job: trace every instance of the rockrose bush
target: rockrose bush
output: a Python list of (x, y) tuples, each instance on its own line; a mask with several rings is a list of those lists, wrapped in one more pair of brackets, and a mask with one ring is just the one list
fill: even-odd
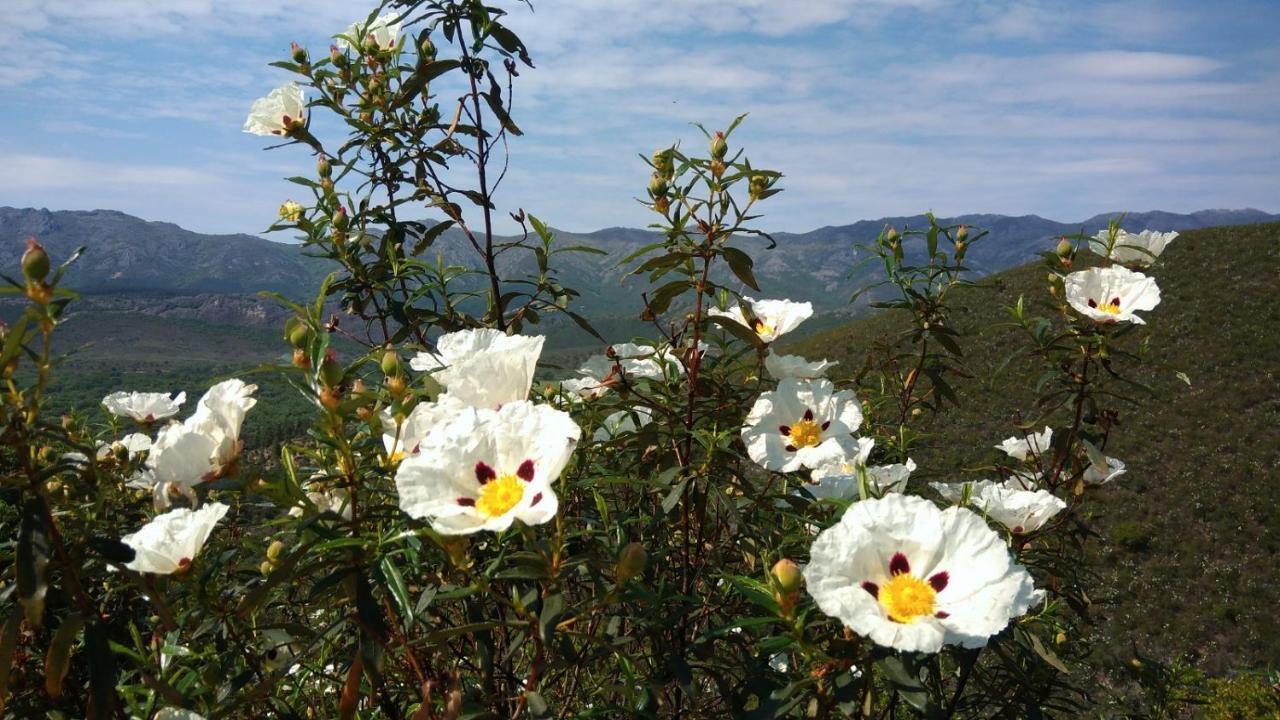
[(599, 339), (598, 354), (557, 375), (542, 369), (542, 322), (572, 323), (596, 333), (554, 271), (561, 254), (597, 250), (561, 246), (543, 221), (522, 209), (504, 209), (525, 231), (512, 240), (493, 234), (500, 187), (521, 129), (510, 113), (517, 81), (534, 63), (503, 11), (471, 0), (406, 0), (375, 7), (317, 54), (296, 45), (278, 66), (289, 80), (253, 105), (244, 130), (279, 141), (302, 168), (272, 229), (291, 233), (334, 272), (307, 304), (280, 298), (295, 313), (282, 332), (288, 365), (245, 369), (245, 374), (282, 373), (315, 408), (310, 432), (276, 449), (269, 463), (245, 457), (238, 431), (257, 402), (253, 383), (224, 378), (190, 406), (184, 388), (120, 387), (97, 413), (50, 417), (51, 340), (75, 296), (61, 285), (68, 258), (50, 258), (34, 238), (6, 292), (28, 297), (26, 314), (2, 332), (4, 524), (0, 696), (6, 718), (384, 718), (1069, 717), (1099, 702), (1081, 629), (1095, 581), (1079, 550), (1090, 538), (1085, 512), (1126, 469), (1105, 453), (1141, 358), (1119, 349), (1115, 340), (1159, 319), (1158, 256), (1172, 236), (1119, 230), (1064, 240), (1043, 254), (1053, 317), (1032, 317), (1021, 298), (1009, 298), (1011, 321), (1026, 330), (1022, 354), (1043, 366), (1038, 402), (997, 446), (971, 447), (973, 475), (945, 478), (911, 460), (938, 415), (959, 401), (950, 383), (964, 372), (964, 342), (949, 318), (949, 293), (966, 282), (965, 254), (983, 233), (967, 227), (886, 228), (863, 255), (883, 268), (883, 283), (863, 289), (873, 306), (911, 318), (911, 330), (889, 345), (867, 348), (860, 368), (789, 354), (777, 345), (815, 312), (758, 286), (752, 262), (774, 245), (757, 218), (781, 186), (782, 174), (753, 165), (732, 137), (740, 121), (645, 156), (651, 175), (637, 181), (656, 239), (621, 262), (642, 281), (636, 307), (651, 329), (646, 337)]

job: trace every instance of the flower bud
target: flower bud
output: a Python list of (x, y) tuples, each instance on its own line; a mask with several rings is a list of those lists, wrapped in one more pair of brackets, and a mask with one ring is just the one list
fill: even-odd
[(341, 395), (336, 389), (330, 388), (325, 388), (320, 391), (318, 398), (321, 406), (330, 411), (335, 411), (340, 407), (341, 401)]
[(302, 219), (304, 210), (303, 206), (299, 203), (289, 198), (279, 207), (279, 215), (280, 219), (293, 223), (297, 223)]
[(300, 46), (297, 42), (291, 42), (291, 56), (295, 63), (302, 65), (307, 64), (307, 53), (305, 49)]
[(322, 383), (328, 387), (336, 387), (341, 385), (345, 371), (338, 359), (336, 354), (332, 349), (328, 349), (321, 363), (319, 370), (319, 377)]
[(726, 139), (723, 132), (717, 131), (710, 141), (709, 147), (712, 158), (718, 160), (724, 158), (727, 153), (728, 148)]
[(269, 560), (265, 560), (260, 564), (259, 569), (262, 575), (266, 576), (270, 575), (274, 568), (274, 566)]
[(1062, 237), (1056, 247), (1055, 253), (1061, 258), (1065, 258), (1070, 256), (1074, 249), (1073, 245), (1067, 238)]
[(321, 154), (317, 160), (317, 172), (320, 178), (330, 178), (332, 169), (331, 162), (328, 156)]
[(30, 282), (35, 283), (42, 282), (50, 271), (50, 259), (43, 246), (38, 243), (34, 237), (28, 237), (26, 250), (21, 258), (21, 267), (25, 278)]
[(657, 173), (665, 178), (669, 178), (674, 172), (674, 167), (673, 152), (671, 148), (655, 151), (652, 157), (652, 163)]
[(311, 339), (311, 329), (296, 316), (289, 319), (286, 323), (286, 337), (290, 344), (296, 348), (305, 348), (309, 343)]
[(283, 552), (285, 547), (283, 542), (279, 540), (275, 540), (267, 547), (266, 556), (269, 561), (274, 564), (278, 561)]
[(888, 241), (892, 243), (898, 239), (899, 235), (895, 227), (890, 226), (887, 230), (885, 236)]
[(334, 66), (340, 69), (346, 65), (346, 57), (336, 45), (331, 44), (329, 49), (330, 51), (330, 59)]
[(956, 234), (955, 239), (957, 243), (962, 243), (966, 241), (968, 233), (967, 226), (961, 225), (958, 229)]
[(322, 190), (326, 196), (333, 194), (335, 188), (332, 178), (322, 178), (319, 184)]
[(653, 205), (655, 210), (661, 214), (666, 215), (670, 206), (669, 200), (665, 196), (656, 198)]
[(400, 359), (397, 353), (394, 349), (387, 349), (382, 358), (380, 364), (381, 369), (386, 376), (391, 377), (400, 375), (402, 370)]
[(726, 169), (725, 163), (721, 160), (717, 158), (712, 160), (710, 167), (713, 177), (718, 179), (722, 177)]
[(437, 53), (436, 48), (430, 39), (424, 38), (419, 47), (419, 51), (420, 57), (423, 62), (434, 62)]
[(749, 197), (753, 200), (758, 200), (761, 196), (768, 188), (768, 178), (763, 175), (752, 175), (749, 181)]
[(668, 185), (661, 175), (655, 172), (651, 177), (648, 186), (648, 191), (651, 197), (656, 198), (663, 196), (667, 193)]
[(386, 381), (385, 386), (389, 394), (394, 398), (402, 397), (407, 389), (407, 385), (403, 376), (399, 375), (389, 376)]
[(346, 230), (349, 225), (349, 219), (347, 214), (345, 208), (340, 206), (333, 214), (331, 220), (333, 227), (339, 230)]
[(631, 542), (622, 548), (616, 567), (616, 577), (618, 585), (623, 585), (644, 572), (647, 566), (648, 557), (647, 552), (643, 545), (638, 542)]
[(791, 559), (783, 558), (772, 566), (771, 573), (777, 585), (778, 589), (784, 593), (793, 593), (799, 591), (803, 583), (803, 577), (799, 567)]
[(303, 348), (295, 348), (293, 352), (292, 362), (295, 367), (305, 370), (309, 369), (311, 365), (310, 359), (308, 354)]

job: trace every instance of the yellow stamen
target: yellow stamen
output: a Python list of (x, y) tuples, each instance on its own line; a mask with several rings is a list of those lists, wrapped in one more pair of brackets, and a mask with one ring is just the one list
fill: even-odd
[(762, 337), (771, 336), (775, 333), (776, 327), (765, 322), (757, 317), (753, 324), (753, 329), (756, 334)]
[(811, 420), (803, 419), (791, 426), (788, 436), (791, 445), (797, 449), (816, 446), (822, 442), (822, 430), (819, 424)]
[(518, 504), (523, 497), (525, 484), (517, 476), (510, 474), (504, 474), (484, 484), (475, 506), (478, 511), (488, 517), (497, 517), (505, 514)]
[(878, 598), (891, 620), (901, 623), (910, 623), (920, 616), (934, 615), (936, 592), (928, 582), (907, 573), (896, 575), (887, 583), (879, 589)]

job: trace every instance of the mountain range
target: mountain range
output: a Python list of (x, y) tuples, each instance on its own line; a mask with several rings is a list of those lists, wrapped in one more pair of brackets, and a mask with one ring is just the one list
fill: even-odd
[[(57, 211), (0, 207), (0, 271), (15, 272), (27, 236), (37, 236), (57, 261), (86, 245), (86, 255), (69, 270), (66, 285), (86, 295), (78, 306), (79, 312), (108, 312), (230, 325), (277, 326), (284, 314), (275, 303), (255, 296), (256, 291), (273, 290), (295, 298), (309, 298), (333, 266), (325, 260), (308, 257), (301, 246), (246, 234), (209, 235), (192, 232), (172, 223), (152, 222), (111, 210)], [(828, 322), (814, 323), (816, 330), (859, 312), (847, 302), (853, 291), (876, 280), (874, 265), (853, 271), (865, 253), (857, 245), (870, 242), (887, 226), (903, 229), (927, 227), (927, 219), (920, 215), (867, 220), (800, 233), (776, 233), (777, 248), (763, 251), (764, 242), (751, 238), (747, 242), (757, 244), (755, 273), (765, 295), (811, 301)], [(614, 227), (587, 233), (556, 231), (558, 241), (568, 245), (587, 245), (603, 250), (604, 254), (571, 253), (558, 256), (561, 281), (582, 293), (577, 310), (598, 323), (607, 336), (635, 333), (643, 279), (628, 276), (618, 262), (626, 255), (661, 236), (651, 231)], [(988, 235), (972, 247), (967, 260), (976, 273), (983, 275), (1022, 264), (1063, 234), (1096, 232), (1118, 213), (1104, 213), (1079, 222), (1063, 223), (1032, 215), (971, 214), (939, 220), (946, 224), (963, 224), (988, 231)], [(1158, 211), (1126, 214), (1123, 224), (1126, 229), (1180, 230), (1271, 221), (1280, 216), (1253, 209), (1207, 210), (1185, 214)], [(445, 233), (427, 253), (440, 254), (447, 263), (474, 264), (473, 253), (458, 233)], [(519, 259), (500, 269), (509, 276), (522, 273)], [(547, 332), (570, 331), (552, 320)]]

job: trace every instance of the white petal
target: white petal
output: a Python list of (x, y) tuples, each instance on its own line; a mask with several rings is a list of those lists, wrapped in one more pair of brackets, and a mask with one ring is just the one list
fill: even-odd
[(125, 566), (135, 571), (159, 574), (169, 574), (181, 568), (183, 560), (193, 561), (207, 540), (213, 528), (225, 515), (230, 508), (222, 503), (211, 503), (197, 510), (182, 508), (173, 510), (156, 517), (136, 532), (122, 537), (121, 541), (135, 550), (136, 557)]

